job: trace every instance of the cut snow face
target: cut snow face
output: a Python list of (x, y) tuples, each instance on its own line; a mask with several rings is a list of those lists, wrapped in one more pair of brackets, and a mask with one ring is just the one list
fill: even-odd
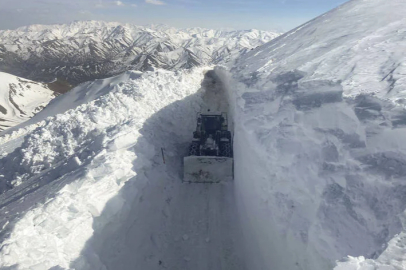
[[(4, 193), (0, 197), (0, 224), (1, 230), (0, 268), (27, 269), (134, 269), (134, 265), (142, 269), (244, 269), (244, 262), (237, 248), (240, 235), (236, 216), (232, 182), (217, 185), (203, 184), (182, 184), (182, 158), (186, 155), (196, 123), (195, 114), (203, 109), (224, 106), (209, 98), (222, 89), (215, 74), (204, 69), (195, 69), (187, 72), (156, 71), (143, 73), (129, 72), (123, 75), (121, 83), (113, 83), (118, 77), (97, 82), (88, 89), (86, 85), (73, 91), (79, 96), (86, 92), (94, 95), (95, 99), (42, 122), (37, 129), (27, 134), (21, 146), (1, 159), (0, 166)], [(77, 100), (72, 96), (55, 100), (48, 110), (52, 110), (56, 103)], [(96, 96), (99, 91), (105, 92), (103, 96)], [(167, 163), (163, 163), (162, 148)]]
[(238, 204), (241, 213), (248, 254), (250, 269), (333, 269), (337, 261), (348, 255), (355, 257), (339, 263), (336, 269), (406, 269), (405, 237), (402, 224), (405, 219), (406, 197), (406, 138), (404, 101), (406, 54), (406, 22), (404, 18), (406, 2), (377, 0), (363, 1), (354, 0), (242, 56), (233, 67), (228, 83), (230, 89), (235, 90), (235, 176)]
[(50, 90), (43, 84), (28, 80), (5, 73), (0, 72), (0, 131), (19, 124), (29, 119), (44, 108), (55, 96), (54, 92)]

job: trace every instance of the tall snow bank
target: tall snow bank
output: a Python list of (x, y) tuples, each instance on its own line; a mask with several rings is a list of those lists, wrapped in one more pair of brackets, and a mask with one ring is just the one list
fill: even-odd
[(229, 76), (222, 76), (235, 100), (235, 177), (237, 196), (250, 262), (250, 269), (333, 269), (336, 261), (346, 256), (363, 256), (370, 259), (365, 261), (362, 257), (340, 264), (341, 269), (363, 265), (388, 265), (394, 269), (404, 269), (405, 265), (403, 233), (395, 236), (403, 230), (402, 221), (406, 204), (406, 173), (405, 112), (403, 104), (405, 82), (402, 76), (406, 63), (404, 50), (406, 37), (404, 16), (406, 5), (404, 1), (354, 0), (252, 51), (238, 59)]
[[(15, 267), (12, 269), (47, 269), (58, 266), (67, 269), (74, 260), (78, 258), (95, 228), (106, 226), (121, 211), (124, 204), (123, 198), (117, 195), (126, 182), (138, 174), (142, 175), (160, 156), (161, 150), (148, 142), (157, 138), (165, 148), (167, 143), (162, 138), (173, 137), (174, 142), (189, 141), (191, 127), (195, 124), (194, 113), (200, 109), (202, 98), (198, 93), (204, 76), (204, 69), (196, 69), (188, 72), (178, 72), (156, 71), (142, 74), (129, 72), (126, 80), (115, 86), (96, 99), (48, 119), (38, 128), (26, 136), (22, 146), (0, 160), (0, 174), (3, 191), (8, 190), (0, 198), (0, 222), (2, 242), (0, 248), (0, 267)], [(144, 121), (169, 104), (173, 104), (165, 119), (162, 119), (162, 130), (148, 130)], [(76, 269), (102, 269), (103, 265), (96, 254), (91, 253), (76, 262)], [(194, 97), (181, 105), (177, 102), (191, 95)], [(104, 215), (95, 226), (94, 221), (104, 211)], [(109, 85), (109, 79), (105, 79), (102, 85)], [(168, 155), (174, 150), (171, 142)], [(81, 94), (90, 90), (84, 87)]]
[(100, 79), (83, 83), (68, 92), (53, 99), (49, 103), (44, 109), (31, 118), (23, 122), (0, 133), (0, 144), (35, 129), (39, 125), (43, 125), (42, 121), (49, 117), (53, 117), (58, 114), (62, 114), (68, 110), (72, 109), (92, 101), (108, 93), (113, 90), (117, 90), (118, 87), (122, 85), (125, 81), (137, 79), (143, 73), (133, 71), (129, 71), (107, 79)]

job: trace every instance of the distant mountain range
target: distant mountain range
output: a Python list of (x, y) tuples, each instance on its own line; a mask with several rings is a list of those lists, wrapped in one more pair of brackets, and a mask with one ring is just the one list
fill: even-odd
[(38, 81), (50, 81), (56, 78), (60, 81), (75, 85), (85, 81), (112, 76), (127, 70), (138, 70), (143, 71), (155, 67), (171, 70), (183, 69), (201, 65), (225, 63), (240, 55), (277, 37), (279, 33), (256, 30), (232, 31), (213, 30), (198, 28), (178, 29), (163, 25), (135, 26), (135, 25), (95, 21), (79, 21), (68, 24), (60, 25), (34, 25), (11, 30), (0, 31), (0, 70), (9, 73)]

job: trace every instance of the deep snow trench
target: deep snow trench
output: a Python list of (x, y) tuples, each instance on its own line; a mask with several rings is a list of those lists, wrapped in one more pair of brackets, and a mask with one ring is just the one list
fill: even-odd
[[(0, 159), (0, 174), (10, 179), (6, 192), (1, 196), (0, 221), (2, 243), (0, 249), (0, 266), (15, 269), (143, 269), (246, 269), (240, 242), (241, 237), (235, 204), (233, 182), (214, 184), (182, 184), (182, 158), (186, 155), (196, 123), (196, 113), (202, 110), (229, 111), (222, 85), (214, 72), (203, 69), (193, 71), (176, 73), (163, 71), (149, 72), (142, 75), (129, 73), (128, 81), (117, 85), (107, 94), (46, 121), (24, 139), (21, 146)], [(161, 149), (163, 149), (166, 163), (162, 160)], [(113, 85), (108, 83), (95, 83), (101, 85)]]
[[(77, 269), (85, 269), (87, 264), (93, 270), (92, 257), (97, 257), (107, 269), (194, 269), (228, 269), (232, 270), (245, 269), (239, 248), (239, 228), (235, 207), (233, 183), (207, 184), (192, 184), (182, 183), (182, 159), (186, 154), (196, 122), (196, 108), (200, 111), (228, 111), (228, 105), (221, 83), (213, 71), (208, 71), (203, 81), (201, 90), (197, 93), (165, 107), (146, 120), (140, 132), (144, 139), (139, 141), (132, 148), (134, 152), (151, 151), (151, 164), (140, 171), (136, 162), (134, 164), (137, 175), (126, 183), (118, 196), (111, 199), (101, 214), (94, 222), (94, 233), (81, 253), (81, 257), (72, 263), (71, 267)], [(114, 219), (111, 219), (110, 209), (120, 206), (120, 210)], [(164, 148), (165, 164), (160, 153), (160, 148)], [(106, 218), (111, 222), (99, 227), (99, 223), (104, 223)], [(200, 105), (196, 107), (191, 107), (197, 100)]]
[[(0, 268), (10, 269), (226, 269), (319, 270), (334, 269), (335, 261), (347, 255), (377, 258), (386, 249), (389, 239), (402, 255), (403, 244), (395, 236), (402, 228), (401, 214), (405, 206), (404, 157), (406, 146), (401, 138), (405, 131), (405, 110), (374, 97), (363, 95), (353, 98), (344, 97), (340, 84), (323, 80), (301, 81), (304, 74), (298, 71), (277, 74), (268, 85), (270, 89), (261, 91), (229, 75), (223, 68), (215, 68), (214, 72), (203, 69), (182, 72), (154, 71), (142, 73), (129, 72), (114, 78), (97, 81), (66, 96), (73, 99), (86, 93), (97, 96), (94, 100), (41, 122), (35, 130), (27, 127), (24, 139), (19, 138), (20, 131), (7, 137), (5, 145), (7, 152), (0, 160), (0, 177), (7, 180), (0, 199)], [(234, 122), (235, 182), (216, 184), (182, 184), (182, 159), (186, 154), (196, 123), (196, 112), (207, 110), (228, 110)], [(164, 149), (166, 164), (162, 160), (161, 149)], [(62, 96), (56, 102), (65, 102)]]

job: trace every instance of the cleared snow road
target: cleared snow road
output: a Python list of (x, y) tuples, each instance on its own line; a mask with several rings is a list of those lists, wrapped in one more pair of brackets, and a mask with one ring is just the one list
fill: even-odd
[[(0, 219), (2, 229), (0, 249), (0, 267), (11, 267), (15, 269), (161, 269), (188, 270), (246, 269), (241, 248), (241, 238), (234, 197), (234, 183), (208, 184), (182, 184), (182, 158), (186, 155), (196, 123), (196, 112), (207, 109), (225, 111), (229, 110), (222, 89), (212, 72), (207, 73), (202, 83), (204, 69), (186, 73), (174, 73), (162, 71), (146, 73), (140, 78), (128, 79), (119, 85), (113, 84), (111, 92), (92, 103), (84, 104), (47, 122), (35, 131), (25, 137), (21, 147), (7, 154), (0, 162), (0, 173), (4, 174), (11, 189), (1, 195), (9, 202), (0, 209), (6, 219)], [(162, 162), (161, 147), (165, 149), (166, 165)], [(111, 85), (108, 79), (98, 84)], [(83, 90), (92, 93), (98, 88)], [(78, 96), (83, 92), (77, 89)], [(14, 141), (7, 142), (14, 145)]]
[[(125, 196), (131, 197), (140, 185), (145, 184), (144, 188), (138, 192), (138, 196), (133, 200), (130, 209), (123, 207), (123, 211), (129, 210), (122, 219), (118, 220), (100, 230), (96, 230), (94, 235), (89, 244), (96, 247), (95, 252), (107, 269), (231, 269), (244, 269), (242, 258), (236, 249), (238, 245), (239, 233), (235, 210), (232, 183), (222, 184), (181, 184), (179, 174), (174, 168), (180, 168), (180, 163), (174, 162), (177, 158), (171, 158), (167, 164), (154, 166), (154, 169), (147, 172), (134, 182), (130, 181), (124, 189)], [(76, 266), (75, 262), (72, 266)]]
[[(151, 166), (126, 183), (121, 194), (125, 202), (120, 214), (120, 218), (101, 228), (96, 228), (98, 219), (104, 220), (103, 212), (94, 223), (95, 232), (93, 237), (87, 244), (107, 269), (181, 269), (206, 270), (227, 269), (234, 270), (245, 269), (240, 248), (240, 232), (234, 197), (233, 182), (214, 184), (194, 184), (182, 183), (182, 160), (192, 136), (193, 126), (189, 127), (189, 135), (181, 136), (175, 133), (178, 127), (166, 125), (166, 118), (180, 119), (170, 105), (147, 120), (140, 132), (145, 135), (151, 134), (164, 127), (162, 132), (153, 136), (146, 136), (149, 145), (158, 150), (165, 140), (166, 165), (163, 161), (159, 151), (155, 151)], [(208, 72), (203, 83), (202, 110), (221, 111), (228, 111), (228, 105), (221, 86), (213, 72)], [(81, 268), (81, 258), (70, 265), (74, 268)], [(82, 253), (88, 260), (91, 255), (86, 247)], [(146, 147), (142, 142), (133, 149)], [(117, 202), (113, 198), (110, 203), (114, 206)], [(194, 118), (194, 113), (187, 116)], [(179, 120), (178, 125), (185, 124)], [(109, 211), (109, 205), (107, 205), (107, 216)], [(195, 124), (195, 118), (190, 123)]]

